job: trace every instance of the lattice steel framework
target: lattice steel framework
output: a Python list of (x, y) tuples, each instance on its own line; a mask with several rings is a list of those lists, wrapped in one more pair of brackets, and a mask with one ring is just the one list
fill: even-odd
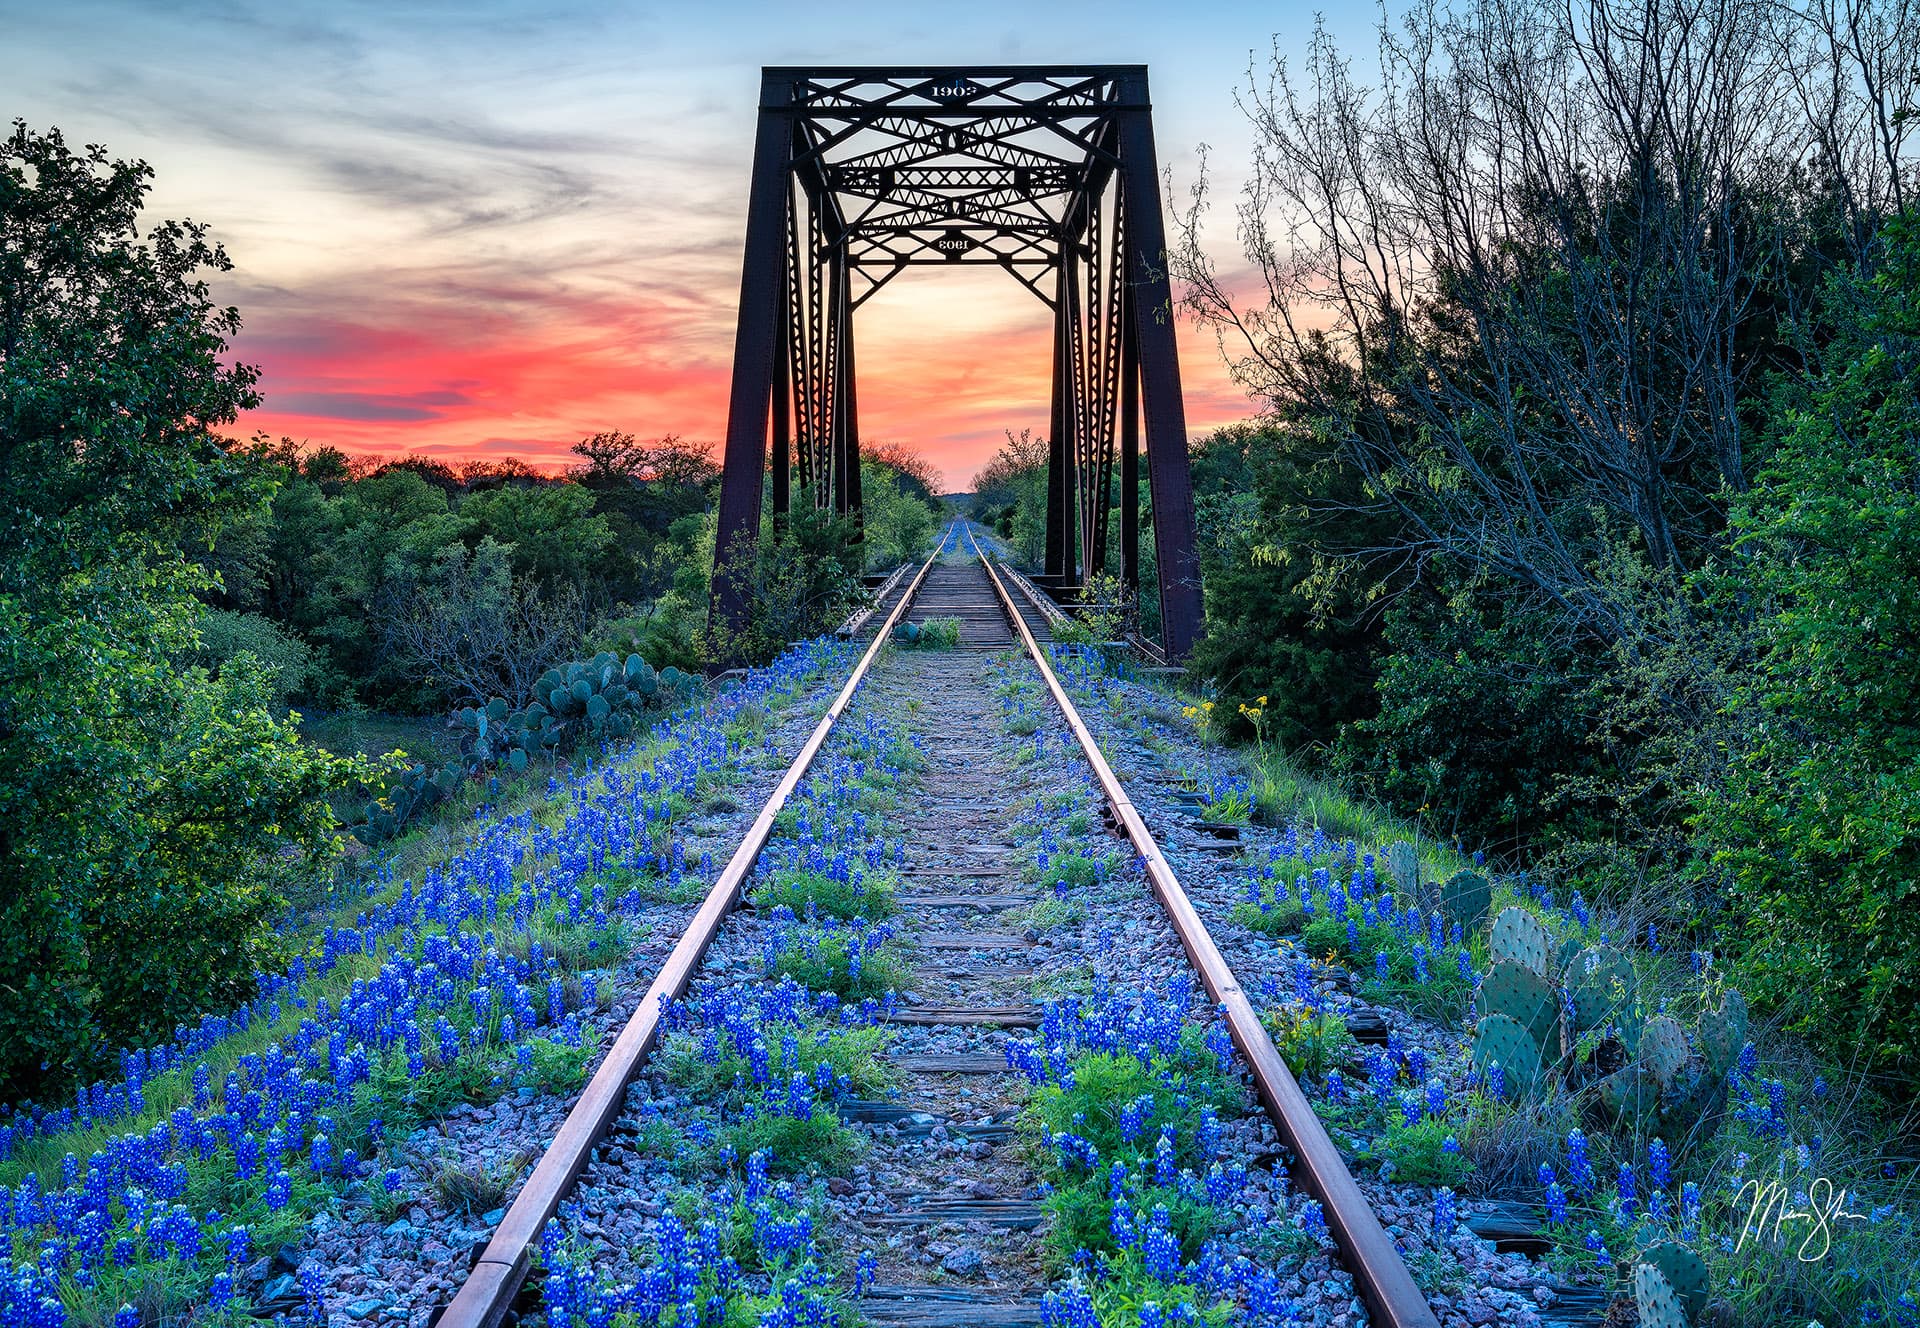
[(747, 614), (745, 582), (730, 571), (751, 561), (757, 541), (771, 432), (771, 501), (776, 521), (792, 510), (795, 480), (810, 502), (857, 518), (861, 505), (854, 363), (854, 311), (906, 267), (924, 264), (995, 264), (1010, 273), (1054, 311), (1046, 576), (1055, 586), (1076, 586), (1106, 569), (1110, 512), (1119, 499), (1121, 576), (1132, 587), (1139, 583), (1139, 451), (1143, 415), (1164, 643), (1172, 657), (1186, 654), (1200, 627), (1200, 600), (1185, 426), (1164, 258), (1165, 240), (1145, 66), (764, 69), (753, 165), (714, 579), (715, 618), (737, 626)]

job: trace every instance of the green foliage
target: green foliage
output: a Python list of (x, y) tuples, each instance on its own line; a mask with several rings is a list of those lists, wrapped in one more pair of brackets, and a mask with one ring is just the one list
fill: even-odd
[(1733, 509), (1741, 561), (1728, 570), (1725, 592), (1753, 600), (1760, 656), (1733, 703), (1745, 720), (1745, 741), (1723, 784), (1698, 790), (1695, 819), (1703, 845), (1730, 881), (1741, 974), (1755, 994), (1832, 1055), (1910, 1071), (1920, 1064), (1920, 716), (1920, 459), (1913, 444), (1920, 425), (1920, 225), (1909, 216), (1887, 228), (1882, 270), (1870, 280), (1840, 283), (1835, 293), (1836, 341), (1806, 403), (1786, 410), (1778, 452)]
[(1299, 903), (1289, 895), (1276, 895), (1270, 883), (1264, 886), (1262, 899), (1258, 904), (1245, 900), (1235, 905), (1231, 917), (1236, 923), (1267, 936), (1293, 935), (1299, 932), (1304, 919), (1304, 913)]
[(1393, 1163), (1393, 1182), (1433, 1187), (1461, 1185), (1472, 1166), (1462, 1149), (1447, 1150), (1446, 1145), (1455, 1128), (1442, 1118), (1424, 1116), (1411, 1127), (1398, 1118), (1390, 1118), (1380, 1148), (1382, 1156)]
[(1029, 568), (1039, 566), (1045, 555), (1045, 512), (1047, 496), (1048, 443), (1025, 429), (1017, 437), (1009, 430), (1006, 443), (976, 476), (972, 514), (1011, 545), (1015, 561)]
[(860, 1144), (857, 1134), (827, 1107), (816, 1107), (807, 1118), (764, 1113), (726, 1127), (722, 1136), (738, 1155), (748, 1156), (757, 1151), (768, 1152), (770, 1170), (777, 1174), (800, 1174), (816, 1169), (829, 1175), (847, 1172), (859, 1154)]
[(792, 910), (796, 916), (804, 916), (810, 904), (819, 914), (844, 920), (859, 917), (872, 921), (882, 920), (896, 913), (896, 878), (889, 873), (872, 873), (857, 881), (842, 881), (824, 873), (800, 868), (781, 868), (752, 889), (752, 898), (756, 908), (767, 910), (783, 905)]
[(200, 645), (194, 659), (215, 674), (244, 653), (252, 657), (268, 680), (275, 704), (284, 705), (289, 697), (305, 693), (313, 661), (311, 646), (262, 614), (212, 610), (204, 614), (199, 623)]
[(6, 1099), (49, 1093), (100, 1069), (114, 1047), (159, 1038), (202, 1012), (247, 998), (255, 970), (276, 960), (271, 925), (289, 892), (323, 873), (335, 842), (326, 792), (371, 771), (302, 746), (278, 717), (271, 678), (246, 651), (231, 656), (216, 678), (188, 662), (203, 646), (196, 593), (212, 588), (210, 574), (187, 558), (265, 502), (268, 484), (256, 467), (227, 455), (212, 431), (256, 403), (253, 369), (223, 362), (238, 315), (213, 304), (204, 275), (230, 266), (197, 225), (166, 222), (135, 231), (151, 171), (16, 125), (0, 155), (0, 489), (0, 737), (0, 1093)]
[[(1114, 1204), (1104, 1178), (1057, 1186), (1045, 1199), (1042, 1206), (1051, 1218), (1046, 1237), (1050, 1263), (1059, 1268), (1071, 1267), (1077, 1252), (1086, 1250), (1111, 1256), (1116, 1253), (1110, 1226)], [(1140, 1176), (1129, 1176), (1127, 1199), (1135, 1215), (1151, 1214), (1158, 1205), (1168, 1210), (1168, 1228), (1180, 1242), (1183, 1261), (1196, 1259), (1206, 1240), (1218, 1232), (1220, 1213), (1203, 1198), (1182, 1193), (1177, 1187), (1146, 1184)]]
[(1592, 715), (1577, 680), (1580, 663), (1568, 649), (1552, 645), (1550, 618), (1496, 592), (1494, 585), (1468, 583), (1446, 598), (1409, 595), (1388, 612), (1378, 687), (1379, 712), (1342, 730), (1338, 764), (1380, 797), (1460, 836), (1505, 842), (1546, 827), (1562, 777), (1592, 769), (1586, 742)]
[(951, 617), (930, 619), (918, 622), (902, 622), (896, 626), (893, 637), (896, 642), (907, 647), (934, 650), (952, 650), (958, 646), (960, 635), (960, 621)]
[(1358, 1045), (1339, 1013), (1328, 1010), (1314, 1012), (1300, 1003), (1263, 1011), (1262, 1019), (1287, 1065), (1296, 1075), (1323, 1081), (1329, 1070), (1343, 1067), (1355, 1060)]
[[(1041, 1086), (1030, 1099), (1026, 1112), (1033, 1123), (1053, 1133), (1072, 1132), (1094, 1143), (1103, 1159), (1143, 1160), (1150, 1169), (1153, 1148), (1163, 1125), (1176, 1128), (1176, 1164), (1205, 1171), (1196, 1143), (1198, 1127), (1206, 1109), (1224, 1117), (1244, 1110), (1244, 1096), (1237, 1082), (1220, 1072), (1200, 1042), (1201, 1030), (1194, 1028), (1178, 1061), (1157, 1060), (1150, 1068), (1131, 1055), (1093, 1052), (1080, 1055), (1073, 1063), (1073, 1087), (1064, 1089), (1057, 1082)], [(1132, 1142), (1123, 1137), (1121, 1127), (1128, 1106), (1149, 1097), (1153, 1106), (1142, 1114), (1140, 1131)]]
[[(862, 527), (866, 570), (885, 573), (905, 562), (923, 560), (932, 543), (936, 525), (942, 514), (924, 479), (900, 468), (900, 462), (913, 466), (917, 459), (886, 448), (879, 457), (869, 455), (862, 458)], [(891, 464), (887, 458), (890, 454), (898, 459)]]
[(587, 1070), (595, 1049), (586, 1045), (574, 1046), (542, 1037), (531, 1040), (532, 1068), (519, 1074), (519, 1085), (547, 1095), (571, 1094), (586, 1082)]
[[(770, 977), (791, 977), (812, 991), (831, 991), (844, 998), (859, 999), (905, 988), (908, 969), (890, 941), (872, 949), (865, 946), (858, 933), (847, 927), (824, 928), (802, 922), (787, 925), (783, 946), (766, 968)], [(860, 958), (857, 972), (850, 956), (858, 949)]]
[(860, 595), (859, 577), (864, 560), (851, 520), (814, 506), (808, 490), (795, 490), (792, 512), (782, 521), (764, 520), (755, 557), (736, 549), (734, 561), (749, 614), (746, 626), (734, 632), (709, 624), (701, 638), (703, 656), (710, 659), (764, 663), (791, 643), (833, 629)]
[[(795, 1038), (791, 1056), (784, 1041), (768, 1047), (770, 1081), (785, 1083), (796, 1074), (812, 1075), (820, 1064), (828, 1064), (836, 1078), (846, 1076), (854, 1092), (873, 1096), (892, 1084), (892, 1073), (880, 1056), (893, 1037), (891, 1031), (882, 1026), (845, 1026), (822, 1024)], [(670, 1043), (668, 1057), (669, 1075), (675, 1083), (687, 1088), (697, 1097), (736, 1108), (747, 1100), (747, 1089), (752, 1083), (752, 1067), (748, 1059), (731, 1047), (724, 1048), (716, 1061), (709, 1063), (702, 1058), (698, 1044), (680, 1034)]]
[[(1076, 849), (1068, 849), (1049, 855), (1045, 868), (1036, 867), (1033, 872), (1040, 885), (1053, 889), (1079, 889), (1089, 887), (1099, 879), (1100, 861)], [(1110, 860), (1106, 865), (1111, 868)]]
[[(1240, 706), (1264, 696), (1268, 736), (1286, 752), (1335, 740), (1344, 725), (1372, 715), (1376, 703), (1371, 685), (1381, 647), (1379, 622), (1366, 606), (1394, 585), (1370, 580), (1362, 569), (1337, 557), (1343, 545), (1368, 541), (1380, 518), (1338, 510), (1361, 492), (1358, 476), (1331, 459), (1325, 446), (1307, 430), (1279, 424), (1231, 425), (1199, 441), (1193, 455), (1196, 513), (1208, 632), (1193, 654), (1191, 665), (1213, 681), (1225, 714), (1238, 716)], [(1233, 730), (1246, 733), (1245, 720), (1235, 718)]]

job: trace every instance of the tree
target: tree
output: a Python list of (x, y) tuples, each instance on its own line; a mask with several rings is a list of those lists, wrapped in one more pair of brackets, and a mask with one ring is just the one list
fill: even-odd
[(511, 549), (486, 535), (473, 551), (457, 544), (438, 552), (431, 567), (418, 579), (392, 588), (392, 610), (385, 616), (388, 639), (448, 705), (483, 704), (498, 694), (518, 708), (534, 699), (534, 682), (546, 669), (578, 657), (593, 616), (577, 584), (566, 581), (546, 586), (530, 575), (514, 575)]
[[(1727, 553), (1730, 509), (1768, 460), (1768, 393), (1819, 357), (1826, 272), (1875, 259), (1870, 237), (1913, 188), (1912, 117), (1920, 11), (1907, 0), (1493, 0), (1458, 6), (1423, 0), (1381, 24), (1378, 75), (1362, 78), (1322, 31), (1299, 66), (1282, 62), (1244, 97), (1257, 148), (1234, 218), (1259, 296), (1239, 299), (1200, 241), (1208, 201), (1202, 178), (1173, 255), (1189, 309), (1222, 335), (1236, 377), (1356, 478), (1343, 502), (1376, 522), (1374, 541), (1339, 554), (1353, 569), (1393, 569), (1386, 590), (1418, 600), (1386, 619), (1377, 716), (1364, 735), (1364, 768), (1403, 800), (1417, 786), (1496, 791), (1457, 822), (1506, 838), (1548, 827), (1611, 843), (1612, 861), (1672, 872), (1678, 788), (1721, 780), (1732, 742), (1724, 707), (1746, 629), (1743, 604), (1697, 595), (1691, 578)], [(1516, 705), (1438, 706), (1436, 692)], [(1632, 792), (1605, 787), (1624, 772)]]
[(938, 468), (923, 455), (902, 442), (876, 445), (870, 444), (863, 449), (863, 458), (890, 470), (912, 483), (920, 500), (932, 504), (941, 497), (942, 475)]
[[(1563, 628), (1634, 655), (1666, 633), (1686, 575), (1723, 543), (1727, 499), (1750, 483), (1763, 378), (1804, 364), (1791, 327), (1817, 290), (1823, 240), (1869, 235), (1907, 188), (1906, 105), (1920, 76), (1910, 59), (1920, 22), (1903, 1), (1839, 0), (1850, 20), (1822, 25), (1823, 9), (1752, 0), (1596, 0), (1567, 7), (1538, 0), (1448, 8), (1428, 0), (1380, 32), (1380, 84), (1364, 88), (1324, 33), (1316, 33), (1304, 71), (1277, 64), (1269, 85), (1249, 91), (1258, 155), (1237, 216), (1246, 254), (1270, 295), (1264, 306), (1237, 302), (1198, 240), (1205, 182), (1184, 225), (1178, 264), (1193, 312), (1232, 339), (1236, 377), (1273, 404), (1325, 422), (1327, 441), (1369, 480), (1368, 499), (1398, 509), (1398, 546), (1414, 558), (1440, 554), (1539, 599)], [(1653, 575), (1616, 577), (1622, 547)], [(1697, 718), (1715, 698), (1668, 698)], [(1809, 141), (1830, 149), (1807, 164)]]
[(186, 661), (198, 646), (196, 592), (213, 588), (212, 576), (189, 557), (266, 500), (272, 476), (255, 458), (228, 449), (213, 431), (256, 403), (254, 369), (222, 362), (239, 315), (212, 302), (203, 273), (227, 269), (226, 255), (192, 222), (161, 222), (141, 239), (135, 227), (152, 172), (143, 162), (110, 161), (100, 146), (73, 153), (57, 131), (35, 132), (19, 121), (0, 149), (0, 881), (0, 1098), (50, 1091), (100, 1067), (113, 1046), (170, 1033), (176, 1024), (247, 993), (255, 970), (273, 961), (273, 920), (289, 882), (323, 870), (334, 836), (325, 793), (354, 769), (301, 746), (269, 709), (266, 682), (241, 654), (216, 679)]
[(1331, 747), (1345, 725), (1372, 715), (1381, 633), (1379, 602), (1391, 589), (1391, 579), (1375, 569), (1350, 563), (1340, 555), (1378, 541), (1378, 518), (1353, 510), (1358, 476), (1325, 450), (1311, 432), (1274, 421), (1219, 430), (1196, 445), (1191, 459), (1208, 632), (1190, 663), (1218, 682), (1220, 712), (1237, 719), (1239, 706), (1264, 695), (1267, 732), (1286, 750)]
[(1024, 428), (1018, 436), (1007, 430), (1007, 441), (975, 477), (973, 515), (1012, 543), (1018, 561), (1035, 568), (1044, 557), (1049, 443)]
[(1695, 825), (1716, 866), (1729, 880), (1739, 964), (1751, 988), (1832, 1053), (1912, 1073), (1920, 1064), (1920, 449), (1920, 220), (1907, 215), (1888, 228), (1884, 260), (1873, 278), (1844, 283), (1828, 370), (1807, 397), (1786, 409), (1779, 451), (1733, 510), (1738, 553), (1710, 577), (1722, 593), (1757, 606), (1758, 664), (1730, 702), (1741, 738), (1726, 782), (1697, 789)]

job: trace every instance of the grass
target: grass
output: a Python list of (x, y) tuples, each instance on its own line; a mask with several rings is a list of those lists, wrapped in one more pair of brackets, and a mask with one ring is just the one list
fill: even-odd
[(932, 650), (951, 650), (957, 647), (960, 639), (961, 623), (956, 617), (926, 619), (919, 624), (920, 631), (917, 639), (907, 643), (913, 647)]
[(1244, 901), (1236, 905), (1231, 915), (1233, 921), (1251, 930), (1270, 937), (1298, 934), (1304, 920), (1304, 913), (1298, 902), (1290, 897), (1273, 898), (1271, 892), (1259, 905)]
[(857, 917), (876, 922), (896, 914), (897, 880), (891, 872), (875, 872), (858, 881), (838, 879), (823, 872), (784, 867), (753, 888), (752, 899), (756, 909), (769, 910), (784, 905), (797, 916), (806, 917), (809, 905), (820, 915), (847, 921)]
[(502, 1207), (513, 1185), (530, 1160), (527, 1153), (517, 1153), (508, 1159), (492, 1162), (477, 1158), (462, 1159), (446, 1156), (437, 1161), (427, 1180), (447, 1211), (478, 1217)]
[[(790, 925), (787, 943), (767, 968), (769, 977), (790, 977), (813, 992), (831, 991), (843, 999), (860, 999), (906, 988), (907, 968), (890, 940), (871, 947), (848, 928), (825, 929), (801, 924)], [(851, 955), (855, 946), (861, 950), (859, 966), (856, 972)]]
[(1049, 930), (1073, 925), (1085, 919), (1085, 908), (1081, 903), (1068, 897), (1055, 895), (1042, 898), (1033, 903), (1009, 910), (1005, 916), (1008, 923), (1015, 928), (1029, 927), (1041, 930)]
[(358, 710), (330, 712), (300, 712), (299, 733), (302, 738), (334, 754), (378, 756), (394, 750), (404, 751), (411, 759), (438, 766), (459, 757), (459, 739), (443, 715), (406, 715)]

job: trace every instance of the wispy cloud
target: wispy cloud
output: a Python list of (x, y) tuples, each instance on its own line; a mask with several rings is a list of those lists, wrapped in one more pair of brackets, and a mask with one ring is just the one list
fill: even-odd
[[(1275, 24), (1306, 19), (1232, 0), (1217, 6), (1205, 26), (1155, 4), (1074, 0), (1040, 10), (1018, 0), (990, 0), (933, 18), (874, 0), (839, 0), (801, 9), (728, 0), (667, 11), (629, 9), (598, 0), (549, 5), (443, 0), (396, 6), (377, 0), (0, 0), (2, 110), (155, 163), (154, 214), (212, 221), (237, 263), (217, 288), (246, 318), (237, 355), (262, 367), (265, 404), (243, 426), (366, 451), (522, 457), (557, 464), (580, 436), (608, 427), (713, 440), (723, 432), (758, 64), (767, 63), (1151, 58), (1163, 158), (1178, 167), (1199, 136), (1231, 146), (1231, 85)], [(1012, 428), (1045, 426), (1048, 389), (1045, 311), (1014, 282), (902, 281), (861, 312), (859, 389), (864, 434), (921, 448), (958, 485)], [(1249, 413), (1209, 336), (1181, 332), (1189, 420), (1197, 428)]]

